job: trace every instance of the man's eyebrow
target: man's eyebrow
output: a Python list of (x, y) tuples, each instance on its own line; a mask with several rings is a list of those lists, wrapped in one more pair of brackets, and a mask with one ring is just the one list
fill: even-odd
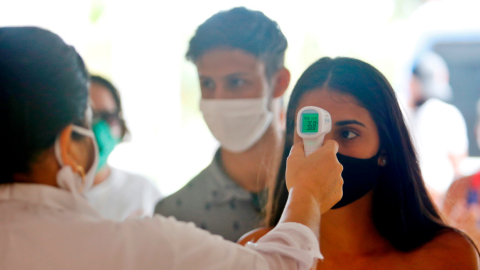
[(224, 77), (228, 78), (240, 76), (246, 75), (249, 73), (245, 72), (237, 72), (235, 73), (229, 74)]
[[(246, 72), (238, 72), (234, 73), (228, 74), (222, 77), (227, 78), (237, 77), (239, 76), (248, 75), (248, 73)], [(203, 74), (198, 74), (199, 76), (199, 78), (204, 78), (204, 79), (208, 78), (212, 78), (210, 76), (202, 75)]]
[(354, 120), (345, 120), (343, 121), (339, 121), (334, 124), (337, 126), (343, 126), (351, 124), (361, 125), (359, 126), (367, 127), (364, 124), (358, 121)]

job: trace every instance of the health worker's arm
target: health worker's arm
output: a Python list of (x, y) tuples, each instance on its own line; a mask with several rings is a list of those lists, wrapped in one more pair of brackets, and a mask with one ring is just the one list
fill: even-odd
[(256, 243), (244, 247), (235, 243), (225, 240), (220, 236), (213, 235), (206, 231), (195, 227), (193, 223), (178, 222), (172, 217), (166, 218), (156, 215), (153, 219), (161, 220), (161, 232), (163, 240), (160, 244), (158, 241), (155, 258), (157, 269), (194, 270), (206, 269), (211, 270), (237, 269), (260, 270), (285, 270), (289, 269), (309, 270), (317, 258), (322, 258), (319, 249), (319, 243), (315, 235), (310, 228), (298, 223), (284, 223), (280, 224)]
[[(343, 181), (341, 177), (342, 166), (338, 162), (336, 155), (339, 146), (334, 141), (327, 141), (324, 146), (306, 158), (303, 151), (303, 143), (295, 144), (287, 161), (286, 182), (290, 194), (282, 217), (278, 225), (255, 243), (250, 243), (245, 247), (225, 240), (219, 236), (215, 236), (206, 231), (194, 227), (193, 223), (178, 222), (173, 218), (166, 218), (159, 216), (155, 216), (152, 221), (158, 222), (162, 230), (157, 230), (158, 237), (162, 239), (161, 247), (158, 254), (164, 254), (157, 257), (159, 261), (169, 261), (165, 269), (267, 269), (310, 269), (316, 260), (322, 257), (319, 248), (319, 237), (320, 215), (328, 210), (341, 199)], [(154, 243), (158, 244), (158, 238)]]

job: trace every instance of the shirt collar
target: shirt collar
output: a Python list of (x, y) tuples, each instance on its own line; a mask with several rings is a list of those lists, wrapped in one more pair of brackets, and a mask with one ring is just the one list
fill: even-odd
[(225, 171), (221, 159), (221, 149), (219, 148), (216, 153), (210, 165), (206, 169), (211, 176), (214, 184), (209, 194), (207, 194), (207, 201), (216, 204), (222, 204), (230, 202), (232, 199), (245, 200), (252, 200), (251, 193), (245, 190), (232, 180)]
[(20, 201), (32, 204), (45, 206), (49, 208), (76, 212), (88, 215), (88, 216), (96, 218), (101, 218), (101, 216), (88, 202), (81, 194), (74, 194), (62, 189), (46, 185), (40, 184), (16, 183), (10, 184), (0, 184), (0, 201)]

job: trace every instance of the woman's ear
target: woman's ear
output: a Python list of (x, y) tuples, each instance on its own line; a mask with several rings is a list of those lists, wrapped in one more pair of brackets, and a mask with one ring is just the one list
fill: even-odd
[(378, 166), (383, 167), (385, 167), (388, 163), (387, 154), (385, 150), (381, 150), (380, 153), (378, 160)]
[(273, 98), (277, 98), (282, 96), (285, 92), (289, 85), (291, 76), (289, 70), (283, 67), (278, 71), (274, 77), (275, 82), (274, 80)]
[(61, 131), (59, 139), (60, 149), (60, 155), (64, 166), (69, 166), (72, 168), (73, 172), (77, 172), (78, 163), (76, 161), (74, 157), (72, 142), (72, 125), (69, 125)]

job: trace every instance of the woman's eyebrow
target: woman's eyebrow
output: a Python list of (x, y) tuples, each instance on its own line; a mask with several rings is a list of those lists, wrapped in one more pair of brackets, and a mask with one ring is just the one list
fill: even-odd
[(343, 126), (351, 124), (361, 125), (359, 126), (367, 127), (364, 124), (355, 120), (346, 120), (342, 121), (339, 121), (334, 124), (337, 126)]

